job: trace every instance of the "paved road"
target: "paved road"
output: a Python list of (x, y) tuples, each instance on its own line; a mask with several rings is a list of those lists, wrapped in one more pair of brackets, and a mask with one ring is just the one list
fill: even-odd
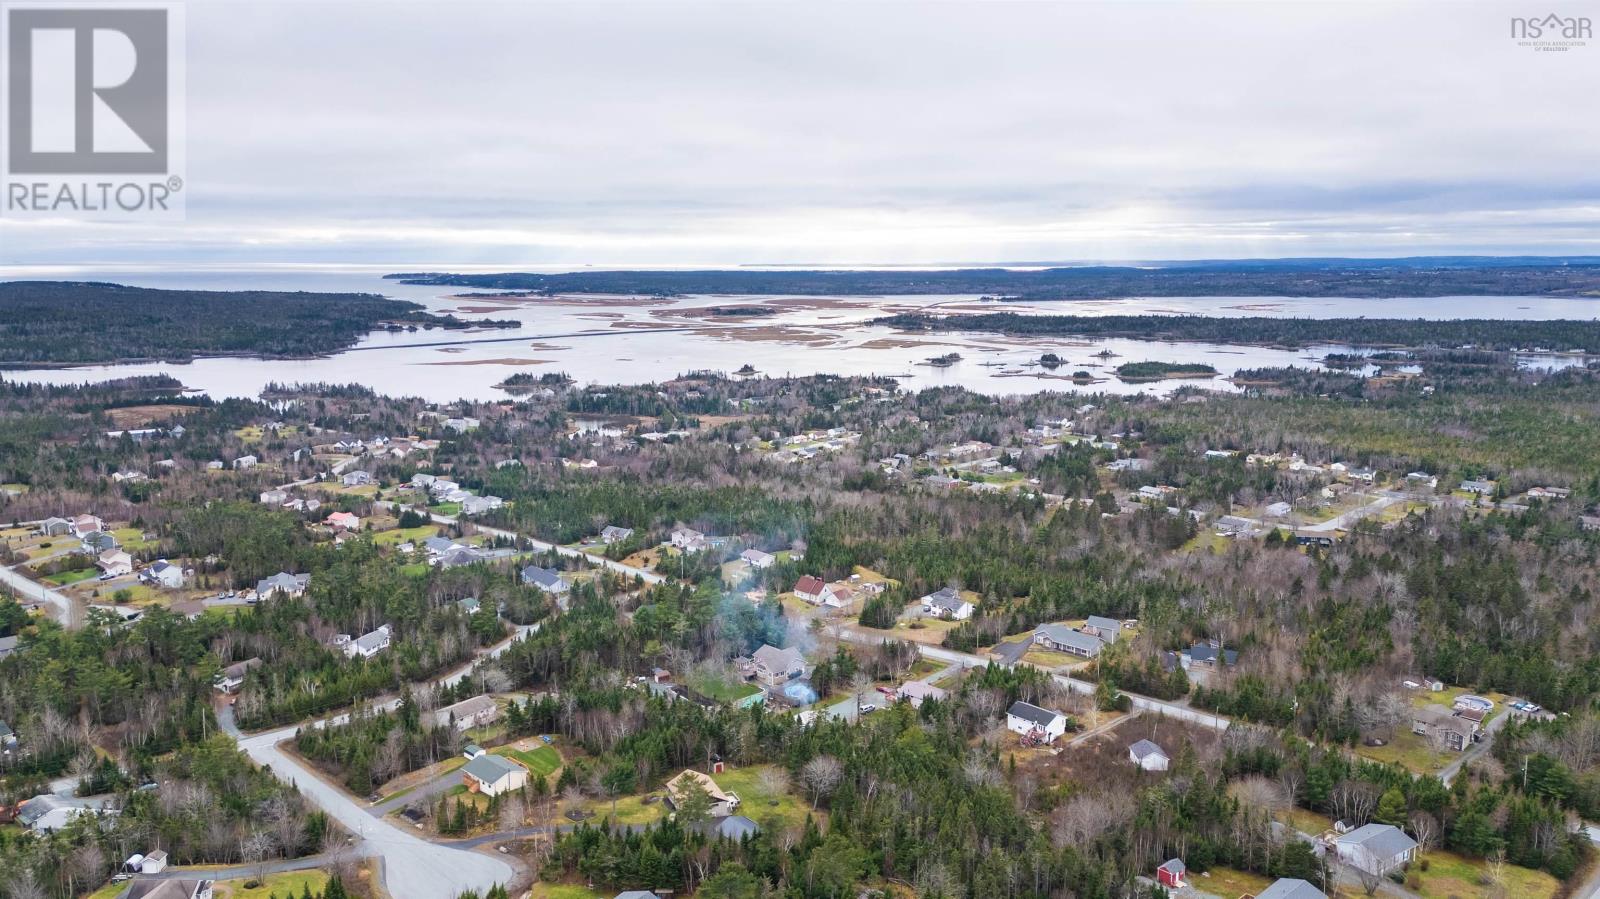
[[(259, 871), (269, 875), (300, 870), (319, 869), (336, 863), (336, 858), (331, 854), (319, 854), (290, 859), (271, 860), (260, 866), (254, 864), (220, 867), (212, 866), (190, 867), (169, 867), (158, 873), (139, 875), (140, 880), (159, 880), (201, 878), (218, 881), (254, 877)], [(346, 858), (366, 857), (372, 854), (370, 847), (358, 845), (342, 856)]]
[[(1220, 731), (1227, 729), (1231, 723), (1230, 718), (1122, 691), (1130, 698), (1133, 709), (1153, 712)], [(1013, 665), (972, 654), (958, 652), (942, 647), (916, 643), (920, 654), (927, 658), (966, 668), (983, 667), (989, 664), (1001, 664), (1008, 668)], [(881, 632), (875, 633), (842, 626), (838, 631), (842, 640), (861, 644), (874, 645), (892, 637)], [(1060, 674), (1051, 674), (1058, 683), (1076, 693), (1094, 695), (1096, 684)]]
[[(278, 746), (303, 726), (320, 727), (349, 721), (348, 711), (320, 720), (247, 735), (237, 730), (229, 705), (220, 717), (220, 725), (256, 763), (268, 768), (281, 780), (297, 787), (306, 797), (355, 836), (364, 853), (382, 856), (385, 882), (391, 894), (411, 899), (453, 899), (466, 890), (486, 891), (497, 883), (509, 883), (516, 873), (504, 860), (457, 847), (425, 841), (396, 822), (373, 816), (364, 805), (342, 789), (322, 779), (299, 760)], [(501, 655), (515, 642), (539, 629), (538, 624), (519, 627), (512, 636), (478, 654), (472, 661), (437, 679), (436, 684), (454, 685), (469, 675), (476, 662)], [(398, 698), (387, 698), (376, 704), (387, 710), (398, 704)]]
[[(563, 557), (586, 560), (590, 563), (629, 577), (637, 577), (649, 584), (660, 584), (666, 581), (665, 577), (655, 572), (629, 565), (577, 549), (553, 544), (507, 530), (470, 521), (462, 522), (457, 518), (433, 513), (430, 517), (434, 523), (449, 525), (464, 523), (471, 524), (480, 532), (493, 537), (512, 540), (541, 552), (547, 552), (553, 550)], [(382, 508), (392, 508), (395, 504), (388, 501), (380, 501), (373, 504)]]
[(1348, 528), (1349, 525), (1362, 518), (1376, 514), (1393, 505), (1406, 499), (1404, 495), (1384, 492), (1378, 499), (1367, 505), (1341, 514), (1322, 522), (1303, 526), (1297, 529), (1301, 532), (1318, 533), (1325, 533)]
[(41, 602), (51, 608), (51, 616), (64, 627), (71, 627), (81, 624), (82, 613), (75, 605), (71, 598), (55, 590), (33, 581), (13, 568), (0, 567), (0, 581), (13, 589), (25, 600)]

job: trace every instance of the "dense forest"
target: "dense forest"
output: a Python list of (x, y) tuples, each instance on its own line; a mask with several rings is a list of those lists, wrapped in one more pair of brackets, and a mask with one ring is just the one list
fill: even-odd
[(546, 293), (809, 295), (881, 295), (978, 294), (1036, 300), (1153, 296), (1399, 297), (1404, 296), (1590, 294), (1600, 288), (1600, 261), (1591, 256), (1568, 260), (1539, 258), (1504, 260), (1447, 257), (1391, 260), (1326, 259), (1164, 263), (1146, 267), (1091, 266), (1046, 268), (1041, 270), (977, 269), (890, 271), (832, 270), (784, 271), (611, 271), (550, 274), (524, 273), (477, 274), (405, 273), (386, 276), (407, 283)]
[(940, 316), (904, 314), (879, 318), (875, 323), (909, 331), (988, 331), (1024, 336), (1049, 337), (1120, 338), (1297, 347), (1319, 344), (1395, 347), (1450, 347), (1471, 346), (1494, 350), (1529, 349), (1600, 352), (1600, 321), (1476, 319), (1429, 320), (1349, 318), (1317, 319), (1282, 317), (1247, 317), (1243, 318), (1165, 315), (1109, 315), (1105, 316), (1027, 315), (1007, 312)]
[[(205, 356), (242, 355), (273, 357), (308, 357), (344, 349), (377, 328), (460, 328), (467, 324), (452, 317), (429, 314), (419, 304), (389, 299), (373, 294), (250, 291), (163, 290), (93, 282), (0, 282), (0, 365), (119, 362), (154, 359), (179, 362)], [(516, 327), (516, 322), (473, 321), (472, 327)]]

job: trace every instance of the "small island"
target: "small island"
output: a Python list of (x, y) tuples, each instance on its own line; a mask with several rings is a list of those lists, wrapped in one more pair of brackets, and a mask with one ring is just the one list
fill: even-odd
[(563, 372), (534, 373), (530, 372), (520, 372), (511, 375), (494, 386), (513, 395), (526, 395), (545, 388), (557, 390), (570, 386), (573, 382), (571, 376)]
[(1211, 378), (1217, 376), (1218, 372), (1212, 365), (1201, 363), (1136, 362), (1122, 364), (1115, 370), (1118, 377), (1125, 381), (1156, 381), (1170, 379), (1194, 379)]
[(946, 368), (951, 366), (962, 359), (961, 355), (955, 352), (951, 352), (943, 355), (927, 359), (923, 364), (939, 368)]

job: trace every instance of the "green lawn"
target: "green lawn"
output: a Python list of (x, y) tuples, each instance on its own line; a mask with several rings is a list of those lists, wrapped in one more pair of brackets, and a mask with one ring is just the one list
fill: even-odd
[(43, 580), (58, 586), (64, 586), (93, 578), (98, 576), (98, 569), (91, 568), (81, 570), (61, 572), (44, 577)]
[(151, 546), (153, 543), (143, 540), (143, 530), (135, 527), (117, 528), (110, 532), (123, 548), (131, 553)]
[(791, 792), (775, 794), (761, 787), (761, 773), (775, 766), (759, 765), (728, 769), (712, 777), (722, 789), (736, 793), (741, 799), (740, 813), (760, 823), (774, 816), (782, 820), (784, 826), (793, 827), (803, 824), (809, 807)]
[(424, 525), (411, 528), (397, 528), (377, 533), (373, 537), (374, 543), (381, 546), (409, 542), (418, 543), (436, 535), (440, 528), (436, 525)]
[(760, 692), (760, 688), (753, 684), (712, 678), (699, 679), (691, 687), (708, 697), (722, 703), (732, 704)]
[(579, 885), (535, 883), (531, 888), (530, 899), (605, 899), (609, 894), (601, 894)]
[(1189, 874), (1188, 883), (1197, 890), (1228, 898), (1241, 896), (1258, 894), (1272, 883), (1271, 879), (1251, 873), (1223, 867), (1214, 867), (1204, 874)]
[(431, 506), (427, 509), (429, 513), (450, 517), (454, 517), (460, 515), (461, 503), (449, 502), (451, 503), (442, 503), (436, 506)]
[(417, 562), (399, 566), (398, 569), (402, 574), (413, 577), (423, 577), (427, 575), (429, 571), (429, 565), (424, 562)]
[(1555, 878), (1545, 873), (1508, 864), (1502, 868), (1504, 892), (1500, 893), (1494, 884), (1481, 883), (1490, 866), (1486, 862), (1443, 851), (1433, 851), (1422, 856), (1428, 863), (1428, 870), (1423, 872), (1420, 860), (1408, 869), (1408, 881), (1414, 876), (1420, 885), (1414, 891), (1426, 899), (1447, 899), (1452, 896), (1464, 899), (1502, 895), (1524, 899), (1550, 899), (1561, 885)]
[(269, 875), (261, 885), (250, 889), (245, 888), (246, 879), (240, 879), (217, 882), (215, 889), (216, 899), (267, 899), (274, 896), (278, 899), (298, 899), (308, 887), (314, 895), (326, 888), (329, 878), (325, 872), (315, 870)]
[(519, 750), (509, 746), (504, 746), (493, 749), (490, 753), (511, 758), (520, 762), (537, 776), (547, 776), (560, 768), (562, 761), (560, 754), (551, 746), (546, 745), (530, 750)]

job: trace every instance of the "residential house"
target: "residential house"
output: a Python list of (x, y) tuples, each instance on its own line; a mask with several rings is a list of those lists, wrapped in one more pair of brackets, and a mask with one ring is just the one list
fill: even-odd
[(488, 558), (486, 553), (474, 546), (453, 545), (450, 549), (433, 559), (433, 564), (446, 569), (467, 566), (481, 562)]
[(214, 683), (214, 688), (225, 695), (230, 695), (238, 692), (244, 682), (250, 670), (263, 664), (262, 660), (256, 656), (221, 669)]
[(461, 503), (461, 513), (468, 516), (481, 514), (504, 507), (504, 500), (497, 496), (490, 495), (488, 496), (467, 496)]
[(770, 568), (776, 561), (776, 557), (769, 553), (755, 549), (746, 549), (739, 558), (754, 569), (763, 569)]
[(185, 581), (185, 573), (183, 568), (162, 558), (148, 566), (140, 572), (140, 579), (153, 586), (165, 589), (178, 589), (182, 587)]
[(666, 783), (664, 790), (669, 807), (676, 810), (681, 806), (687, 792), (697, 786), (711, 799), (710, 816), (714, 818), (726, 817), (733, 814), (740, 805), (740, 799), (735, 793), (721, 789), (715, 782), (710, 775), (690, 769), (686, 769)]
[(1471, 479), (1460, 482), (1459, 489), (1462, 491), (1478, 495), (1485, 496), (1492, 495), (1495, 490), (1496, 484), (1492, 481), (1480, 479)]
[(603, 544), (608, 545), (624, 541), (631, 537), (633, 532), (632, 529), (611, 525), (607, 525), (600, 533), (600, 539)]
[(521, 570), (521, 579), (523, 584), (536, 587), (542, 591), (552, 595), (561, 596), (567, 594), (570, 590), (570, 585), (556, 570), (530, 565)]
[(369, 486), (374, 483), (374, 478), (370, 472), (363, 470), (353, 470), (342, 475), (341, 480), (342, 485), (346, 487), (360, 487)]
[(1186, 669), (1196, 666), (1204, 668), (1216, 668), (1220, 659), (1223, 667), (1232, 667), (1237, 663), (1238, 655), (1237, 651), (1221, 648), (1215, 640), (1196, 643), (1180, 655), (1182, 667)]
[(1371, 823), (1335, 838), (1334, 845), (1338, 858), (1343, 862), (1369, 874), (1382, 877), (1412, 861), (1415, 857), (1418, 843), (1398, 828), (1387, 824)]
[(1425, 472), (1417, 471), (1406, 474), (1406, 479), (1409, 486), (1416, 487), (1424, 487), (1428, 489), (1433, 489), (1437, 487), (1438, 477)]
[(797, 597), (812, 604), (821, 604), (823, 596), (823, 592), (826, 588), (825, 582), (819, 577), (812, 575), (807, 575), (800, 578), (794, 588), (794, 592)]
[(133, 571), (131, 555), (125, 551), (113, 549), (98, 554), (96, 565), (104, 575), (115, 577), (129, 574)]
[(709, 828), (720, 839), (725, 839), (737, 843), (757, 834), (761, 830), (754, 820), (741, 815), (729, 815), (709, 823)]
[(462, 545), (445, 537), (435, 536), (423, 540), (423, 547), (430, 556), (438, 556)]
[(1374, 482), (1376, 477), (1376, 470), (1364, 467), (1357, 468), (1351, 468), (1346, 472), (1346, 476), (1352, 480), (1368, 483)]
[(1180, 858), (1173, 858), (1165, 862), (1156, 869), (1156, 879), (1159, 885), (1174, 890), (1182, 889), (1186, 886), (1185, 877), (1187, 870), (1185, 863)]
[(1050, 710), (1019, 700), (1007, 710), (1007, 728), (1028, 740), (1048, 744), (1063, 735), (1066, 731), (1068, 720), (1064, 714)]
[(973, 604), (963, 599), (957, 589), (950, 585), (921, 598), (924, 612), (937, 618), (959, 621), (969, 620), (975, 610)]
[(470, 615), (477, 614), (481, 608), (481, 601), (476, 597), (467, 597), (457, 602), (457, 606), (465, 614)]
[(1296, 878), (1280, 878), (1261, 892), (1255, 895), (1255, 899), (1327, 899), (1326, 894), (1305, 880)]
[(353, 513), (345, 512), (336, 512), (331, 514), (325, 519), (324, 524), (336, 530), (353, 531), (359, 530), (361, 525), (361, 519)]
[(220, 460), (210, 460), (205, 466), (208, 471), (220, 471), (226, 467), (224, 463)]
[(259, 502), (264, 505), (281, 506), (289, 500), (289, 494), (283, 490), (277, 488), (264, 491), (259, 494)]
[(410, 484), (414, 487), (430, 488), (437, 478), (434, 475), (418, 472), (411, 477)]
[(922, 681), (908, 681), (900, 686), (896, 694), (897, 700), (909, 702), (914, 708), (920, 708), (927, 700), (944, 701), (948, 695), (946, 690)]
[(1568, 488), (1537, 486), (1528, 489), (1526, 496), (1530, 499), (1543, 499), (1556, 500), (1569, 498), (1572, 491)]
[(22, 803), (14, 821), (39, 835), (51, 833), (63, 828), (74, 819), (82, 815), (100, 815), (114, 813), (109, 806), (110, 798), (78, 798), (48, 794), (37, 796)]
[(444, 420), (443, 425), (445, 429), (458, 434), (477, 429), (480, 425), (479, 419), (471, 417), (448, 418)]
[(289, 598), (301, 597), (308, 588), (310, 575), (281, 572), (258, 581), (255, 588), (258, 599), (266, 599), (276, 594)]
[[(1453, 713), (1438, 704), (1431, 704), (1413, 716), (1411, 729), (1413, 734), (1426, 737), (1437, 748), (1463, 752), (1471, 744), (1481, 725), (1482, 711), (1464, 711)], [(1475, 715), (1479, 720), (1472, 720)]]
[(128, 470), (119, 470), (112, 475), (113, 481), (117, 483), (132, 482), (136, 482), (146, 480), (146, 476), (143, 472)]
[(81, 539), (86, 538), (91, 534), (105, 531), (105, 524), (101, 519), (91, 514), (83, 514), (75, 517), (72, 526), (72, 533)]
[(777, 687), (796, 679), (804, 678), (809, 672), (810, 668), (804, 656), (798, 649), (773, 647), (769, 644), (763, 644), (751, 657), (753, 674), (762, 683), (770, 687)]
[(672, 546), (684, 551), (697, 551), (705, 549), (709, 546), (705, 535), (701, 532), (686, 528), (680, 528), (671, 532), (670, 541)]
[(500, 708), (492, 696), (480, 695), (453, 704), (435, 712), (435, 718), (437, 725), (442, 727), (452, 722), (456, 731), (464, 731), (477, 727), (487, 726), (497, 720)]
[(244, 470), (251, 469), (257, 466), (259, 460), (255, 455), (246, 455), (234, 459), (231, 467), (235, 470)]
[(1106, 643), (1100, 638), (1069, 627), (1062, 624), (1045, 624), (1036, 629), (1033, 636), (1033, 642), (1051, 651), (1062, 652), (1087, 658), (1096, 658)]
[(492, 797), (506, 792), (519, 790), (528, 783), (529, 771), (513, 760), (501, 756), (485, 753), (474, 758), (462, 768), (463, 780), (469, 791), (483, 794)]
[(1267, 517), (1276, 518), (1284, 518), (1290, 515), (1292, 511), (1292, 507), (1289, 503), (1280, 501), (1272, 503), (1266, 506), (1264, 512)]
[(1122, 627), (1121, 621), (1103, 616), (1089, 615), (1081, 631), (1096, 637), (1109, 644), (1114, 643), (1120, 638)]
[(1170, 764), (1170, 758), (1160, 746), (1147, 739), (1142, 739), (1129, 746), (1129, 759), (1144, 771), (1167, 771)]
[(49, 537), (54, 536), (65, 536), (72, 533), (73, 526), (72, 522), (64, 518), (52, 517), (41, 522), (38, 529), (39, 534)]
[(371, 658), (388, 648), (391, 642), (391, 631), (389, 625), (384, 625), (346, 644), (344, 648), (346, 656), (353, 657)]
[(108, 532), (100, 531), (93, 531), (82, 537), (81, 542), (81, 548), (83, 552), (97, 556), (104, 552), (117, 549), (120, 544), (116, 537)]
[(213, 899), (213, 881), (201, 879), (187, 879), (140, 877), (134, 879), (118, 899)]

